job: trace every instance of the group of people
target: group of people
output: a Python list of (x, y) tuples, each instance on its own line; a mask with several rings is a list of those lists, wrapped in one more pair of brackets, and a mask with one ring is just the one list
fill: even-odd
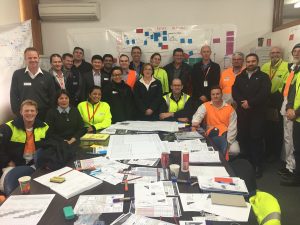
[(190, 123), (195, 131), (201, 126), (206, 130), (206, 134), (226, 157), (229, 151), (239, 145), (241, 154), (251, 162), (256, 171), (257, 178), (262, 176), (262, 162), (264, 149), (268, 156), (280, 155), (282, 143), (280, 140), (284, 140), (284, 158), (287, 166), (279, 170), (282, 177), (281, 184), (286, 185), (300, 185), (300, 156), (300, 144), (296, 137), (300, 132), (300, 95), (299, 90), (300, 78), (298, 79), (300, 60), (300, 44), (296, 44), (292, 50), (293, 62), (289, 63), (282, 60), (282, 50), (276, 46), (272, 48), (270, 54), (271, 61), (259, 67), (259, 57), (252, 52), (245, 57), (243, 53), (237, 52), (232, 55), (232, 67), (221, 72), (220, 66), (211, 59), (211, 48), (207, 45), (202, 46), (200, 52), (202, 60), (192, 67), (184, 62), (184, 51), (180, 47), (173, 50), (173, 61), (164, 67), (160, 67), (161, 57), (160, 53), (154, 53), (147, 64), (141, 61), (142, 51), (138, 45), (131, 48), (131, 63), (128, 55), (123, 54), (118, 57), (119, 66), (114, 66), (117, 60), (110, 54), (92, 56), (91, 63), (84, 61), (84, 49), (75, 46), (72, 54), (51, 54), (50, 59), (51, 68), (49, 73), (39, 68), (39, 53), (35, 48), (29, 47), (24, 52), (26, 67), (15, 71), (12, 78), (10, 94), (11, 108), (17, 118), (0, 126), (1, 139), (0, 160), (1, 174), (0, 189), (6, 193), (10, 193), (16, 185), (16, 178), (33, 172), (36, 165), (36, 161), (43, 148), (43, 140), (49, 137), (58, 139), (71, 146), (79, 144), (81, 136), (86, 133), (94, 133), (108, 127), (113, 123), (128, 120), (144, 120), (148, 121), (163, 120)]

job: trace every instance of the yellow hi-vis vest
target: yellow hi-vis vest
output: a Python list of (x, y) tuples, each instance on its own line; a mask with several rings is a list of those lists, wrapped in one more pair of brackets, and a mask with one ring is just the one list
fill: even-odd
[(164, 97), (166, 103), (168, 107), (168, 112), (170, 112), (174, 113), (178, 111), (183, 109), (185, 105), (185, 104), (190, 97), (190, 96), (184, 93), (182, 94), (180, 99), (177, 103), (172, 99), (171, 98), (172, 93), (169, 93), (163, 96), (163, 99)]
[[(296, 91), (295, 96), (293, 109), (296, 110), (300, 107), (300, 89), (299, 91), (300, 87), (300, 76), (298, 75), (296, 82)], [(300, 122), (300, 117), (296, 118), (296, 121), (299, 122)]]
[[(12, 124), (12, 121), (10, 121), (6, 123), (10, 128), (12, 132), (12, 134), (10, 140), (11, 142), (26, 143), (26, 132), (23, 130), (16, 127)], [(45, 138), (46, 132), (48, 130), (49, 126), (45, 124), (45, 126), (41, 127), (34, 128), (34, 141), (36, 142), (40, 141), (40, 140)]]
[(249, 198), (253, 210), (256, 216), (259, 225), (281, 225), (281, 212), (279, 204), (276, 198), (275, 199), (272, 195), (265, 192), (257, 191), (256, 195), (251, 197), (250, 200)]

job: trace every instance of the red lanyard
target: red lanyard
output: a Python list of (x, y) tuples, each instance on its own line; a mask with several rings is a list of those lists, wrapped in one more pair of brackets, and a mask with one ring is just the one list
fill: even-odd
[(91, 118), (90, 116), (89, 107), (88, 106), (88, 102), (86, 102), (86, 104), (88, 115), (89, 122), (93, 119), (100, 105), (100, 101), (98, 104), (98, 106), (97, 104), (95, 111), (93, 108), (93, 113)]

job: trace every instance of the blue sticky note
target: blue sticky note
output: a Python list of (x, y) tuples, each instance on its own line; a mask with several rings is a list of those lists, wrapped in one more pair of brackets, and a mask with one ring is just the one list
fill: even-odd
[(163, 31), (163, 35), (167, 35), (167, 31)]
[(167, 36), (163, 36), (163, 41), (167, 41)]
[(192, 44), (192, 39), (190, 37), (188, 40), (189, 45), (190, 44)]
[(158, 44), (158, 47), (162, 47), (162, 43), (160, 41)]
[(135, 39), (132, 39), (132, 44), (135, 44)]
[(160, 37), (160, 33), (159, 32), (155, 32), (154, 35), (154, 39), (156, 37)]
[(145, 36), (149, 36), (149, 32), (148, 31), (144, 33)]
[(150, 38), (153, 39), (154, 37), (153, 33), (151, 36), (150, 34)]
[(158, 41), (158, 37), (156, 36), (154, 36), (154, 41), (157, 42)]
[(147, 45), (147, 40), (144, 40), (144, 45)]
[(130, 41), (128, 40), (126, 40), (126, 44), (129, 45), (130, 43)]
[(193, 55), (193, 51), (190, 51), (188, 52), (189, 56)]
[(180, 43), (185, 43), (185, 39), (183, 38), (181, 38), (180, 41)]

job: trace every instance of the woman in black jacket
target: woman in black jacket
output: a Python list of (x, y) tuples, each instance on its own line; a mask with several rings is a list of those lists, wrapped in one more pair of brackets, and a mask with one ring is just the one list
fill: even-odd
[(110, 108), (112, 116), (112, 121), (113, 123), (120, 122), (128, 120), (134, 120), (135, 118), (134, 113), (135, 115), (135, 104), (132, 91), (130, 87), (122, 80), (122, 71), (121, 67), (114, 67), (111, 73), (112, 81), (106, 85), (103, 89), (103, 101), (108, 103), (110, 106)]
[(81, 116), (76, 107), (70, 106), (69, 101), (70, 101), (69, 94), (63, 89), (58, 91), (56, 98), (57, 107), (49, 110), (46, 117), (46, 122), (49, 126), (49, 128), (47, 136), (52, 137), (58, 140), (63, 140), (70, 144), (80, 144), (80, 137), (85, 134), (84, 124)]
[(134, 88), (134, 97), (137, 108), (137, 117), (139, 120), (154, 121), (159, 119), (159, 109), (162, 99), (162, 86), (159, 80), (158, 80), (153, 77), (154, 69), (152, 65), (148, 63), (143, 65), (141, 74), (142, 78), (136, 81)]

